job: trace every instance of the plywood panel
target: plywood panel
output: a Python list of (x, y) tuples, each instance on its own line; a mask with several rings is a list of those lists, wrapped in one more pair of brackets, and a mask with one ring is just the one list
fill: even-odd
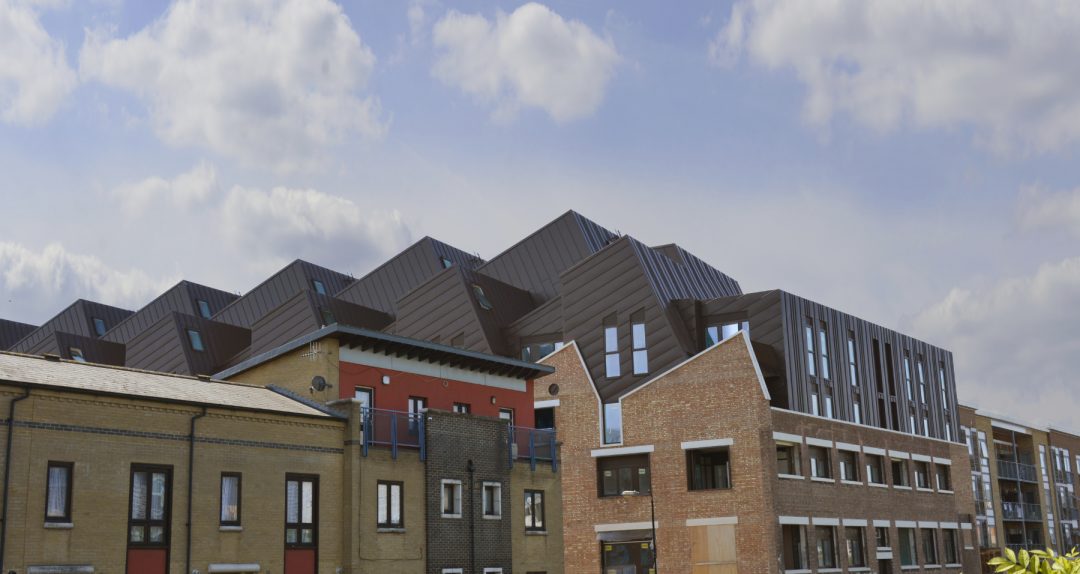
[(691, 542), (691, 561), (694, 573), (719, 573), (734, 572), (737, 557), (736, 548), (736, 525), (709, 525), (689, 527)]

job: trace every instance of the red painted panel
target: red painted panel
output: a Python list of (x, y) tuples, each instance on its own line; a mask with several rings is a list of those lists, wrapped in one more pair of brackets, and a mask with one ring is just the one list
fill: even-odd
[(161, 548), (129, 548), (127, 552), (127, 565), (126, 570), (127, 574), (167, 574), (167, 549)]
[(285, 550), (285, 557), (284, 574), (316, 574), (316, 553), (314, 548), (303, 548), (297, 549), (291, 548)]
[[(415, 374), (357, 364), (342, 362), (340, 366), (340, 398), (354, 397), (355, 387), (360, 386), (374, 389), (374, 408), (407, 412), (409, 396), (428, 398), (428, 408), (451, 411), (454, 403), (466, 403), (470, 405), (472, 414), (481, 416), (498, 417), (500, 408), (512, 408), (515, 412), (515, 425), (529, 427), (534, 427), (533, 390), (533, 381), (526, 381), (526, 391), (518, 391)], [(391, 381), (389, 385), (382, 385), (382, 375), (390, 375)], [(490, 401), (495, 396), (495, 405)]]

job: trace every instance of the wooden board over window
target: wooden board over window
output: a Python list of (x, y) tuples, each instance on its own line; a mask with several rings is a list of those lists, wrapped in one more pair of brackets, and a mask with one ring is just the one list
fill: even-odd
[(736, 525), (709, 525), (690, 527), (692, 574), (737, 574), (736, 538), (735, 533)]

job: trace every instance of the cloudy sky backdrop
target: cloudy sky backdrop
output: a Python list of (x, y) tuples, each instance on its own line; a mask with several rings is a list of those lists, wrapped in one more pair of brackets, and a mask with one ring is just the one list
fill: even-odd
[(746, 291), (783, 288), (954, 350), (962, 401), (1068, 427), (1080, 407), (1080, 55), (1080, 3), (1036, 0), (1021, 4), (995, 0), (686, 1), (676, 8), (647, 1), (514, 3), (500, 2), (269, 0), (147, 2), (128, 0), (0, 0), (0, 316), (40, 324), (79, 296), (135, 309), (182, 277), (240, 293), (297, 256), (357, 275), (421, 236), (431, 235), (487, 258), (569, 208), (649, 243), (677, 242), (739, 279)]

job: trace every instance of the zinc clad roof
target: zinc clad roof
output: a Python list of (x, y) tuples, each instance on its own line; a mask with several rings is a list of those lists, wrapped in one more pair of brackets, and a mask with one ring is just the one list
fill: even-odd
[(103, 339), (114, 342), (127, 343), (146, 329), (152, 326), (169, 313), (174, 311), (190, 315), (199, 315), (196, 300), (206, 301), (213, 315), (240, 297), (234, 294), (186, 281), (181, 281), (108, 331)]
[(313, 281), (318, 280), (324, 285), (327, 294), (336, 293), (344, 288), (354, 280), (347, 275), (301, 260), (296, 260), (230, 304), (211, 318), (216, 321), (249, 328), (256, 322), (302, 290), (314, 290)]
[(329, 418), (325, 413), (266, 388), (218, 381), (207, 381), (186, 377), (66, 361), (52, 360), (31, 356), (0, 352), (0, 381), (54, 390), (104, 394), (150, 400)]
[(0, 319), (0, 350), (5, 350), (12, 346), (37, 328), (33, 325), (4, 319)]
[(93, 326), (93, 318), (99, 318), (105, 322), (106, 331), (119, 323), (132, 314), (132, 311), (81, 299), (79, 299), (38, 328), (10, 347), (11, 351), (27, 352), (39, 345), (54, 332), (59, 331), (87, 337), (98, 338)]

